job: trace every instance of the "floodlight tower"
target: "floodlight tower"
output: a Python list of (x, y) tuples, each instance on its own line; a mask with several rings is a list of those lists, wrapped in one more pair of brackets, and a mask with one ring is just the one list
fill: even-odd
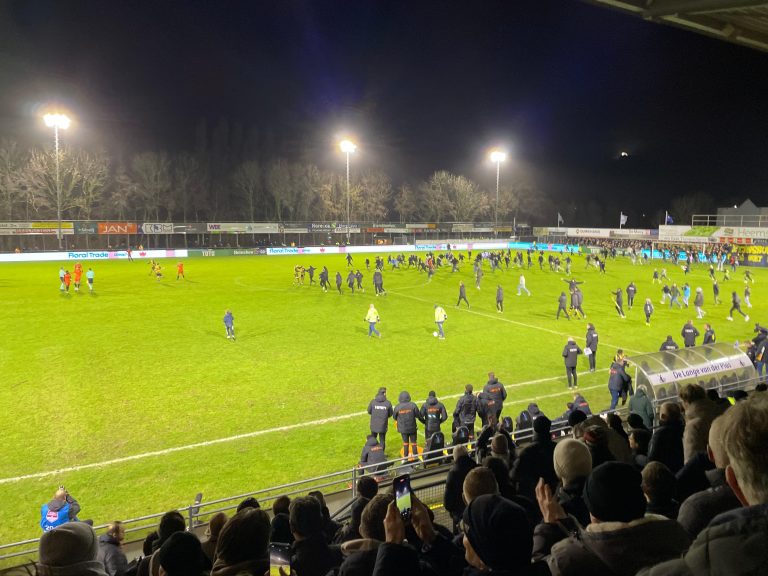
[(350, 199), (351, 195), (350, 180), (350, 155), (356, 151), (357, 145), (348, 139), (340, 141), (339, 146), (341, 150), (346, 156), (346, 177), (347, 199), (347, 244), (349, 244), (350, 238)]
[(60, 161), (59, 130), (65, 130), (70, 126), (71, 120), (65, 114), (59, 113), (49, 113), (44, 115), (43, 119), (47, 127), (54, 129), (55, 151), (56, 179), (57, 207), (57, 217), (58, 229), (57, 233), (59, 250), (62, 250), (62, 228), (61, 205)]
[(507, 154), (505, 151), (498, 149), (493, 149), (490, 154), (490, 160), (496, 164), (496, 197), (495, 220), (495, 225), (498, 226), (499, 193), (500, 183), (500, 164), (506, 160)]

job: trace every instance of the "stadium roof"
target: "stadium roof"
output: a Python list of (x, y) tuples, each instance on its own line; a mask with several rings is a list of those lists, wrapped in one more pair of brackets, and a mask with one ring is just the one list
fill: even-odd
[(650, 21), (674, 25), (686, 29), (760, 50), (768, 52), (768, 1), (762, 0), (585, 0), (591, 3), (609, 7), (631, 13)]

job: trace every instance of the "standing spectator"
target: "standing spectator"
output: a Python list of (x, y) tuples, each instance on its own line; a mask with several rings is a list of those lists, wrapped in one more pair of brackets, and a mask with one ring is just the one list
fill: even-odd
[(392, 405), (386, 397), (386, 387), (380, 387), (374, 399), (370, 401), (367, 411), (370, 416), (370, 429), (371, 433), (380, 443), (384, 450), (386, 446), (385, 441), (389, 418), (393, 416), (393, 410)]
[(364, 319), (369, 325), (368, 336), (371, 337), (374, 333), (377, 337), (381, 338), (380, 332), (376, 329), (376, 325), (380, 320), (380, 316), (373, 303), (371, 303)]
[(96, 535), (93, 529), (90, 525), (80, 522), (68, 522), (45, 532), (39, 540), (39, 561), (37, 565), (37, 575), (42, 576), (106, 576), (103, 563), (97, 559), (99, 547)]
[(705, 323), (705, 330), (702, 345), (712, 344), (716, 342), (716, 337), (715, 333), (713, 329), (709, 323)]
[(542, 415), (533, 420), (533, 441), (522, 449), (512, 467), (510, 478), (518, 494), (533, 501), (535, 497), (535, 487), (540, 477), (549, 483), (553, 484), (557, 481), (553, 462), (555, 445), (551, 437), (551, 422), (546, 416)]
[(504, 296), (503, 289), (501, 285), (497, 285), (496, 298), (496, 308), (498, 313), (503, 313), (503, 302)]
[(654, 306), (653, 308), (652, 302), (650, 298), (646, 298), (645, 303), (643, 309), (645, 316), (646, 322), (646, 326), (650, 326), (651, 317), (654, 311)]
[(270, 528), (270, 520), (266, 512), (260, 509), (252, 508), (247, 508), (240, 511), (227, 521), (220, 534), (216, 552), (216, 559), (210, 576), (232, 576), (243, 573), (252, 576), (262, 576), (269, 571), (269, 558), (268, 551)]
[(557, 443), (554, 451), (553, 458), (554, 471), (560, 483), (555, 494), (558, 501), (566, 512), (577, 519), (582, 526), (587, 526), (590, 522), (589, 512), (583, 499), (583, 488), (592, 469), (592, 459), (590, 451), (584, 443), (578, 440), (567, 438)]
[(62, 485), (56, 491), (53, 498), (46, 504), (42, 505), (40, 526), (44, 532), (51, 530), (65, 523), (77, 520), (77, 515), (81, 509), (77, 499), (76, 501)]
[(564, 359), (565, 368), (567, 377), (568, 388), (578, 388), (577, 377), (577, 371), (576, 373), (578, 355), (582, 354), (582, 350), (575, 342), (573, 337), (570, 336), (562, 352), (562, 356)]
[(694, 306), (696, 310), (698, 319), (702, 319), (706, 313), (703, 309), (704, 301), (703, 292), (701, 287), (696, 287), (696, 293), (694, 299)]
[(178, 510), (173, 510), (165, 513), (160, 519), (158, 527), (158, 537), (152, 544), (152, 554), (144, 557), (139, 564), (137, 570), (137, 576), (159, 576), (159, 563), (157, 557), (159, 550), (162, 546), (174, 533), (186, 531), (186, 522), (184, 517)]
[(328, 546), (323, 530), (324, 524), (321, 505), (316, 499), (310, 496), (295, 498), (290, 506), (290, 526), (294, 539), (294, 543), (292, 547), (291, 570), (304, 576), (325, 576), (329, 571), (338, 567), (343, 559), (338, 546)]
[(441, 426), (448, 418), (447, 412), (443, 403), (438, 400), (434, 391), (430, 391), (427, 400), (421, 407), (419, 414), (419, 419), (425, 426), (425, 437), (428, 442), (435, 433), (440, 432)]
[(124, 576), (128, 565), (126, 556), (122, 550), (122, 545), (125, 538), (125, 530), (121, 521), (115, 521), (109, 525), (107, 531), (98, 538), (99, 548), (97, 559), (103, 563), (106, 573), (110, 576)]
[(393, 417), (398, 431), (401, 435), (402, 439), (402, 452), (404, 457), (408, 458), (410, 453), (415, 459), (418, 455), (417, 444), (417, 426), (416, 422), (418, 415), (418, 407), (411, 399), (409, 392), (403, 390), (399, 396), (399, 403), (393, 408)]
[(637, 388), (636, 392), (629, 400), (629, 408), (630, 414), (637, 414), (642, 418), (644, 426), (649, 430), (653, 428), (654, 419), (655, 415), (652, 403), (646, 394), (646, 387), (642, 385)]
[(454, 521), (454, 526), (458, 523), (463, 513), (465, 506), (462, 494), (464, 481), (470, 471), (477, 466), (473, 459), (469, 457), (467, 449), (465, 445), (459, 445), (454, 447), (453, 452), (453, 464), (447, 475), (443, 500), (445, 509), (448, 511)]
[(641, 470), (648, 464), (648, 451), (651, 438), (651, 431), (643, 428), (637, 428), (631, 430), (629, 434), (629, 445), (632, 452), (635, 467), (639, 470)]
[(660, 515), (673, 520), (677, 519), (680, 504), (674, 499), (676, 491), (676, 478), (664, 464), (656, 461), (648, 463), (642, 470), (642, 489), (647, 501), (646, 513)]
[(372, 574), (376, 561), (377, 552), (380, 545), (384, 543), (385, 538), (384, 521), (389, 505), (394, 499), (393, 494), (376, 494), (365, 507), (361, 514), (360, 527), (361, 539), (347, 542), (340, 547), (345, 558), (338, 571), (339, 576), (366, 576)]
[(276, 498), (272, 505), (272, 512), (273, 516), (270, 525), (270, 534), (269, 536), (270, 542), (277, 542), (291, 544), (294, 540), (293, 534), (290, 527), (289, 514), (291, 499), (287, 495), (283, 495)]
[(590, 372), (595, 372), (596, 364), (596, 354), (598, 346), (598, 335), (593, 324), (588, 322), (587, 326), (585, 350), (589, 349), (588, 357), (589, 361), (589, 368)]
[(460, 281), (459, 286), (459, 294), (456, 305), (457, 308), (462, 300), (467, 304), (467, 308), (470, 308), (470, 305), (466, 297), (466, 288), (463, 282), (464, 281)]
[(447, 314), (443, 308), (435, 303), (434, 308), (434, 313), (435, 323), (438, 328), (437, 334), (440, 339), (445, 339), (445, 335), (443, 325), (447, 318)]
[(332, 519), (324, 496), (322, 492), (318, 490), (308, 492), (308, 496), (316, 499), (320, 503), (323, 520), (323, 526), (322, 531), (326, 542), (330, 543), (334, 540), (335, 536), (341, 527), (341, 524)]
[(768, 537), (768, 524), (767, 520), (768, 488), (765, 481), (768, 476), (768, 460), (766, 456), (765, 439), (768, 435), (768, 398), (761, 395), (747, 401), (739, 402), (726, 412), (722, 440), (729, 462), (725, 470), (726, 480), (743, 507), (717, 516), (699, 535), (685, 555), (641, 572), (642, 576), (714, 574), (744, 575), (765, 573), (768, 562), (768, 548), (764, 545)]
[(218, 542), (221, 531), (226, 523), (228, 518), (224, 512), (218, 512), (211, 517), (206, 532), (206, 540), (202, 544), (203, 552), (212, 564), (215, 560), (216, 547)]
[(659, 415), (659, 427), (654, 431), (650, 444), (648, 457), (649, 461), (659, 461), (663, 463), (674, 473), (680, 470), (684, 463), (683, 438), (683, 423), (679, 404), (669, 401), (662, 404)]
[(453, 416), (458, 426), (463, 426), (467, 428), (470, 440), (475, 438), (475, 424), (477, 416), (478, 404), (477, 398), (473, 394), (473, 385), (468, 383), (465, 387), (465, 393), (459, 399), (453, 412)]
[(683, 436), (684, 456), (684, 463), (691, 459), (695, 454), (706, 450), (710, 425), (718, 413), (715, 406), (706, 396), (706, 392), (703, 387), (695, 384), (687, 384), (680, 393), (685, 416), (685, 427)]

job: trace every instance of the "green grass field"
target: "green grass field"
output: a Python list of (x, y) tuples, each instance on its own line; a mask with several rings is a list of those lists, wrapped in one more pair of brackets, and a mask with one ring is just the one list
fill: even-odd
[[(379, 386), (387, 386), (392, 402), (406, 388), (419, 404), (433, 388), (440, 396), (459, 395), (468, 381), (481, 388), (490, 369), (509, 387), (505, 413), (513, 416), (534, 399), (552, 419), (563, 412), (569, 398), (560, 353), (568, 334), (584, 345), (585, 321), (554, 321), (557, 296), (567, 287), (558, 274), (535, 269), (525, 272), (532, 297), (515, 296), (518, 271), (490, 273), (486, 267), (482, 290), (476, 290), (470, 265), (455, 275), (443, 267), (430, 284), (415, 270), (384, 271), (387, 297), (373, 298), (370, 272), (365, 272), (366, 294), (324, 293), (316, 286), (293, 287), (292, 267), (298, 263), (347, 272), (343, 256), (202, 258), (186, 260), (187, 281), (175, 281), (175, 262), (163, 261), (167, 276), (156, 283), (145, 261), (100, 261), (89, 263), (96, 272), (95, 293), (61, 295), (58, 288), (58, 263), (0, 265), (1, 328), (0, 361), (0, 417), (3, 446), (0, 469), (0, 542), (39, 536), (39, 508), (62, 483), (81, 501), (83, 516), (99, 523), (187, 505), (199, 490), (209, 500), (354, 466), (368, 430), (366, 414), (283, 431), (270, 429), (363, 412)], [(608, 406), (606, 369), (617, 346), (633, 352), (655, 351), (668, 332), (678, 339), (684, 321), (696, 314), (659, 305), (660, 288), (651, 286), (652, 268), (610, 260), (606, 276), (584, 268), (584, 259), (576, 257), (573, 276), (584, 281), (585, 310), (599, 332), (598, 372), (580, 377), (580, 388), (595, 409)], [(713, 307), (705, 266), (698, 266), (687, 281), (705, 288), (706, 310), (721, 342), (751, 338), (753, 322), (726, 322), (730, 290), (743, 291), (742, 273), (721, 285), (723, 304)], [(55, 474), (44, 473), (254, 432), (265, 433), (224, 443)], [(637, 304), (624, 321), (614, 312), (610, 292), (632, 280), (638, 284)], [(754, 321), (764, 320), (767, 306), (762, 294), (768, 275), (757, 269), (751, 314)], [(383, 339), (369, 339), (363, 317), (371, 301), (379, 307)], [(443, 303), (448, 313), (445, 342), (433, 337), (433, 303)], [(227, 307), (234, 312), (238, 340), (227, 341), (221, 317)], [(455, 309), (458, 279), (466, 281), (472, 309)], [(649, 294), (658, 308), (652, 326), (646, 328), (640, 307)], [(495, 284), (505, 286), (505, 313), (495, 313)], [(400, 446), (391, 426), (387, 452), (393, 457)], [(684, 274), (670, 266), (671, 277), (682, 284)], [(450, 412), (456, 403), (455, 397), (445, 401)]]

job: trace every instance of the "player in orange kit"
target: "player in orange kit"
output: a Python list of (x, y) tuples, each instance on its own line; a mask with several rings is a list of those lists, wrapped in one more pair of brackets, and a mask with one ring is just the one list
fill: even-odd
[(78, 262), (74, 268), (74, 275), (73, 273), (74, 281), (74, 288), (75, 292), (79, 292), (80, 283), (82, 274), (82, 267)]
[(184, 266), (183, 262), (178, 262), (177, 265), (177, 281), (181, 278), (185, 279), (184, 272)]

